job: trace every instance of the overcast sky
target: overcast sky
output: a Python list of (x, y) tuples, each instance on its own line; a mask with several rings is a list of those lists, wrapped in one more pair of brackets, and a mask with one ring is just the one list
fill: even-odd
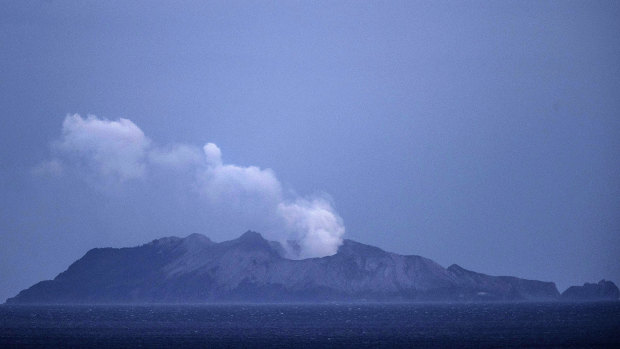
[(274, 239), (306, 238), (305, 257), (332, 254), (343, 236), (398, 253), (424, 255), (446, 267), (453, 263), (484, 273), (555, 281), (561, 291), (569, 285), (608, 279), (620, 282), (620, 7), (619, 1), (441, 1), (217, 2), (192, 1), (0, 1), (0, 297), (1, 301), (40, 280), (51, 279), (91, 248), (135, 246), (163, 236), (202, 233), (217, 241), (234, 238), (250, 228)]

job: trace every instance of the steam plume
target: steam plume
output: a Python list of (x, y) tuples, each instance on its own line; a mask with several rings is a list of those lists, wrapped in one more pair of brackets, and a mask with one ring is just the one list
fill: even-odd
[(91, 115), (85, 118), (76, 114), (67, 116), (63, 123), (61, 136), (53, 145), (54, 157), (41, 163), (32, 172), (37, 174), (48, 173), (59, 177), (66, 171), (73, 171), (89, 178), (95, 178), (104, 183), (116, 182), (120, 185), (131, 185), (131, 181), (144, 180), (158, 171), (165, 170), (180, 171), (194, 174), (190, 176), (173, 176), (178, 181), (192, 181), (187, 188), (194, 188), (205, 200), (205, 210), (225, 210), (248, 217), (258, 226), (270, 226), (270, 230), (264, 232), (268, 238), (282, 242), (285, 247), (289, 246), (286, 242), (294, 239), (299, 246), (299, 250), (290, 249), (288, 257), (295, 258), (320, 257), (335, 254), (341, 244), (345, 229), (342, 221), (329, 199), (322, 197), (307, 198), (285, 195), (280, 182), (272, 170), (251, 166), (242, 166), (224, 163), (221, 149), (215, 143), (207, 143), (203, 148), (186, 144), (178, 144), (159, 146), (146, 137), (140, 128), (128, 119), (111, 120), (101, 119)]

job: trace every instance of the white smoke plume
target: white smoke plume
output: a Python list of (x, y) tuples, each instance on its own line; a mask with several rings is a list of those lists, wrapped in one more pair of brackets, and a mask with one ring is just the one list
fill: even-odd
[(145, 136), (141, 129), (129, 120), (122, 118), (116, 121), (101, 120), (92, 115), (84, 119), (77, 114), (66, 117), (63, 123), (62, 136), (59, 142), (55, 143), (55, 148), (61, 153), (78, 161), (84, 166), (105, 176), (110, 176), (122, 181), (143, 176), (145, 172), (145, 158), (150, 142)]
[(298, 242), (301, 248), (299, 255), (300, 258), (308, 258), (318, 256), (325, 256), (335, 254), (342, 242), (342, 237), (345, 232), (344, 225), (341, 218), (337, 215), (329, 201), (321, 198), (316, 198), (311, 200), (299, 198), (292, 202), (282, 202), (278, 204), (278, 212), (286, 221), (289, 231), (302, 233), (292, 239)]
[(54, 157), (36, 166), (32, 173), (39, 174), (46, 173), (59, 176), (66, 171), (73, 170), (89, 178), (96, 178), (105, 183), (116, 182), (123, 185), (131, 185), (131, 180), (143, 180), (156, 171), (169, 170), (194, 174), (190, 176), (174, 176), (176, 181), (188, 180), (192, 182), (189, 186), (206, 199), (205, 209), (224, 211), (243, 215), (261, 227), (270, 226), (270, 230), (263, 232), (267, 237), (281, 242), (288, 248), (287, 241), (295, 240), (300, 249), (289, 248), (289, 258), (304, 258), (321, 257), (335, 254), (341, 244), (345, 230), (343, 222), (328, 198), (307, 198), (285, 195), (280, 182), (272, 170), (251, 166), (242, 166), (223, 163), (221, 150), (216, 144), (208, 143), (202, 148), (185, 144), (159, 146), (146, 137), (140, 128), (128, 119), (111, 120), (101, 119), (91, 115), (85, 118), (76, 114), (65, 117), (60, 139), (53, 143)]

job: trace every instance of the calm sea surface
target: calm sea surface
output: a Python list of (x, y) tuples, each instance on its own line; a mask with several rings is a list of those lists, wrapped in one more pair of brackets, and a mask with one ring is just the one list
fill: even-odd
[(268, 305), (133, 306), (0, 306), (0, 348), (35, 347), (177, 347), (322, 347), (584, 347), (620, 347), (620, 302), (610, 303), (566, 304), (398, 304)]

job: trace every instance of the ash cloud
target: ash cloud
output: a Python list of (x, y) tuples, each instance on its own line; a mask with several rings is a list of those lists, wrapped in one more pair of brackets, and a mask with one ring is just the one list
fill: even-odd
[[(66, 172), (76, 173), (90, 184), (108, 186), (112, 184), (120, 187), (129, 186), (137, 180), (149, 184), (148, 178), (162, 172), (171, 171), (177, 175), (170, 176), (171, 180), (187, 182), (179, 186), (186, 189), (188, 195), (196, 195), (201, 199), (196, 203), (204, 206), (205, 214), (216, 211), (225, 213), (232, 219), (241, 217), (254, 227), (262, 227), (267, 238), (279, 241), (287, 248), (290, 258), (304, 258), (321, 257), (335, 254), (342, 243), (345, 227), (328, 196), (302, 197), (285, 193), (274, 171), (253, 166), (244, 166), (224, 163), (221, 149), (215, 143), (208, 143), (201, 147), (188, 144), (159, 145), (149, 139), (138, 126), (128, 119), (109, 120), (90, 115), (85, 118), (75, 114), (66, 117), (63, 123), (61, 137), (52, 144), (53, 157), (34, 167), (33, 173), (39, 175), (46, 174), (60, 177)], [(289, 248), (288, 241), (295, 241), (298, 248)], [(155, 185), (151, 190), (159, 190)]]

